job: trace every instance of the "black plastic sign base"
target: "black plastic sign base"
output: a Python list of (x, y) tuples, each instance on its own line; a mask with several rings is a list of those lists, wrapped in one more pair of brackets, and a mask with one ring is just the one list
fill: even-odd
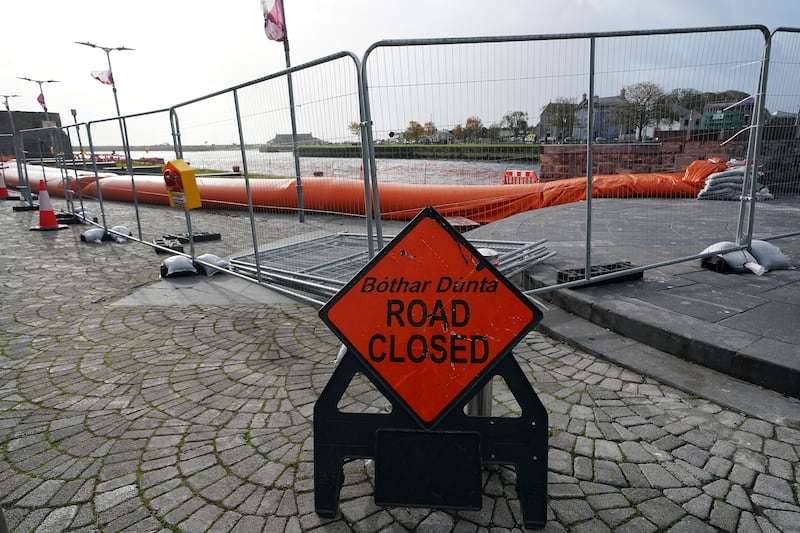
[(480, 434), (476, 432), (444, 432), (397, 430), (377, 430), (376, 437), (375, 504), (383, 506), (406, 506), (439, 508), (444, 507), (471, 510), (480, 510), (482, 502), (480, 443)]
[[(480, 466), (492, 464), (513, 466), (517, 477), (517, 490), (525, 528), (542, 529), (546, 522), (548, 435), (548, 417), (547, 412), (511, 353), (501, 358), (491, 371), (478, 380), (448, 413), (433, 427), (426, 429), (400, 404), (382, 382), (373, 378), (357, 355), (348, 350), (333, 373), (314, 408), (314, 456), (315, 510), (321, 517), (335, 517), (338, 511), (339, 493), (344, 480), (343, 465), (347, 459), (374, 458), (376, 471), (375, 504), (417, 507), (468, 509), (479, 509), (481, 505)], [(521, 417), (475, 417), (464, 414), (465, 405), (495, 376), (502, 376), (522, 411)], [(343, 413), (336, 407), (356, 373), (363, 373), (392, 404), (391, 413)], [(426, 477), (426, 469), (430, 469), (431, 477)]]

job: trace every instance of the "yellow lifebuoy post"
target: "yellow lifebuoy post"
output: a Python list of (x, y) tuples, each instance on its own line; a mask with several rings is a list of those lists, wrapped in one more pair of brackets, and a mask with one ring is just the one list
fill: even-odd
[(189, 210), (201, 207), (201, 201), (195, 178), (195, 172), (183, 159), (178, 159), (167, 162), (163, 168), (163, 175), (171, 207), (180, 207)]

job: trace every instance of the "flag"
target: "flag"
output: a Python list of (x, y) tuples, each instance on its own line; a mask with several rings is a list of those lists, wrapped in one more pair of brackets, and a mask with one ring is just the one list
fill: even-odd
[(104, 84), (110, 85), (114, 85), (114, 82), (111, 70), (95, 71), (91, 71), (91, 76), (97, 80)]
[(271, 40), (282, 42), (285, 40), (286, 30), (284, 18), (282, 10), (282, 0), (261, 0), (261, 5), (264, 16), (264, 27), (266, 36)]
[(39, 93), (41, 94), (37, 97), (37, 102), (41, 105), (45, 112), (47, 112), (47, 108), (45, 102), (44, 96), (43, 93)]

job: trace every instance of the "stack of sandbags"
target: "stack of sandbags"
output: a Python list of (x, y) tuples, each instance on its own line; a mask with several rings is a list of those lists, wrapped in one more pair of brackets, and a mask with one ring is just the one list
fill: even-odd
[[(712, 200), (740, 200), (743, 193), (743, 189), (745, 168), (740, 162), (728, 161), (729, 168), (719, 172), (712, 173), (706, 177), (704, 186), (697, 195), (697, 199)], [(773, 197), (767, 187), (763, 187), (756, 181), (756, 199), (772, 199)], [(735, 166), (729, 166), (733, 163)]]
[(759, 276), (771, 270), (794, 269), (788, 257), (775, 245), (762, 240), (752, 240), (750, 249), (736, 249), (737, 245), (733, 242), (723, 241), (715, 243), (703, 250), (701, 254), (715, 253), (715, 257), (724, 262), (724, 268), (720, 269), (717, 262), (701, 260), (701, 265), (707, 268), (716, 267), (717, 272), (732, 272), (739, 273), (749, 271)]

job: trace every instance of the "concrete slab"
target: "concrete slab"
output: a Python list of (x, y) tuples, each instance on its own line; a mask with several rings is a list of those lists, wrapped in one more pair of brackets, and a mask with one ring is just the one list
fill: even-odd
[(183, 277), (164, 278), (136, 292), (113, 303), (114, 306), (213, 305), (246, 304), (260, 303), (265, 304), (296, 303), (296, 301), (269, 289), (232, 275), (218, 274), (210, 277), (200, 275)]
[(711, 322), (718, 322), (760, 306), (766, 303), (764, 299), (730, 291), (721, 291), (707, 285), (695, 284), (690, 286), (678, 287), (668, 291), (661, 291), (647, 295), (647, 301), (654, 305), (676, 312)]
[[(721, 323), (728, 327), (745, 331), (765, 337), (793, 344), (800, 345), (800, 305), (783, 302), (765, 302), (762, 306), (742, 312), (725, 320)], [(800, 352), (797, 357), (800, 358)]]
[(783, 283), (775, 288), (763, 293), (762, 296), (776, 301), (780, 301), (788, 303), (800, 302), (800, 283), (797, 283), (797, 280), (800, 276), (800, 271), (777, 271), (769, 273)]

